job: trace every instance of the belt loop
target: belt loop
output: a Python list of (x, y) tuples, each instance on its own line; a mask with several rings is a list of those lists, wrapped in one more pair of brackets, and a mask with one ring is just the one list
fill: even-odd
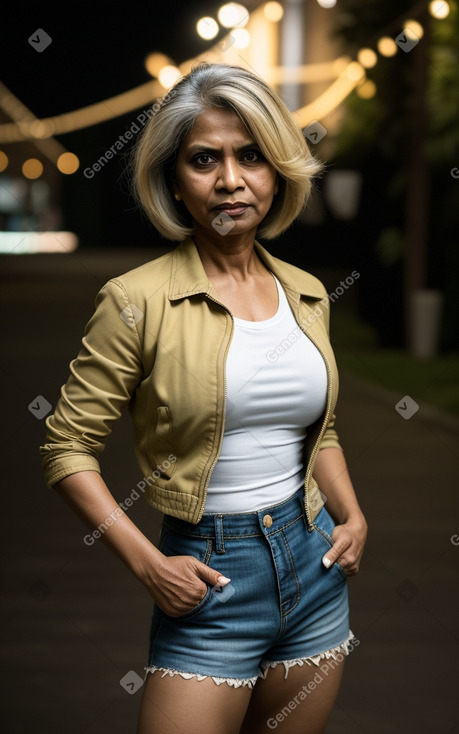
[(224, 542), (223, 521), (223, 515), (215, 515), (214, 518), (215, 535), (216, 549), (216, 554), (224, 554), (225, 552)]

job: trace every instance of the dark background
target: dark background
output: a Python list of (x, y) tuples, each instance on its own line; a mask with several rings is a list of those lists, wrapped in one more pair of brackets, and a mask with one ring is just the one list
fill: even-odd
[[(45, 426), (27, 407), (42, 396), (55, 406), (98, 290), (107, 279), (157, 255), (160, 247), (170, 247), (141, 215), (129, 194), (123, 154), (113, 159), (90, 181), (83, 176), (84, 167), (91, 166), (137, 117), (138, 110), (127, 115), (60, 138), (63, 145), (80, 157), (81, 168), (74, 176), (61, 176), (63, 228), (77, 232), (81, 245), (73, 255), (0, 256), (3, 308), (1, 373), (3, 422), (0, 459), (2, 486), (0, 528), (2, 565), (0, 622), (2, 727), (9, 734), (65, 732), (69, 734), (123, 734), (134, 731), (142, 689), (131, 696), (119, 683), (131, 671), (142, 677), (147, 652), (152, 600), (128, 570), (101, 543), (89, 548), (83, 541), (87, 528), (43, 482), (38, 450), (45, 437)], [(458, 600), (457, 590), (459, 445), (457, 420), (435, 411), (420, 399), (414, 369), (402, 388), (389, 392), (383, 361), (372, 384), (340, 371), (340, 397), (337, 426), (360, 502), (369, 523), (369, 535), (359, 575), (350, 582), (351, 628), (361, 643), (351, 657), (326, 734), (458, 734), (457, 704)], [(148, 80), (143, 60), (150, 51), (162, 51), (179, 63), (207, 47), (194, 32), (195, 21), (205, 13), (213, 14), (218, 4), (171, 2), (156, 7), (142, 3), (112, 4), (18, 5), (14, 10), (2, 8), (0, 58), (2, 82), (40, 118), (72, 110), (122, 92)], [(327, 165), (359, 168), (365, 180), (356, 221), (336, 221), (329, 211), (320, 225), (297, 223), (267, 249), (322, 276), (330, 291), (354, 268), (362, 274), (350, 295), (352, 319), (358, 314), (377, 327), (382, 343), (392, 344), (401, 338), (403, 261), (396, 258), (384, 268), (376, 246), (381, 230), (393, 224), (403, 228), (413, 55), (377, 66), (379, 103), (368, 109), (354, 98), (349, 101), (350, 125), (340, 133), (340, 151)], [(448, 173), (459, 162), (456, 149), (444, 149), (435, 165), (429, 247), (429, 284), (442, 286), (448, 294), (448, 327), (443, 349), (457, 341), (457, 198), (458, 184)], [(117, 501), (122, 502), (141, 479), (135, 458), (129, 416), (124, 413), (101, 458), (102, 471)], [(399, 0), (337, 0), (342, 9), (356, 9), (357, 24), (343, 31), (351, 53), (384, 25), (386, 18), (416, 4)], [(139, 499), (130, 517), (154, 543), (158, 536), (160, 516)], [(26, 40), (40, 27), (54, 39), (48, 49), (39, 55)], [(419, 411), (407, 421), (393, 408), (408, 394), (421, 405)], [(459, 89), (446, 77), (444, 94), (436, 108), (440, 117)], [(346, 331), (338, 336), (359, 363), (363, 360)], [(348, 309), (346, 295), (334, 306), (334, 319)], [(445, 372), (439, 363), (432, 379), (441, 384)], [(319, 181), (313, 199), (322, 203), (323, 181)], [(442, 148), (446, 131), (433, 135)]]

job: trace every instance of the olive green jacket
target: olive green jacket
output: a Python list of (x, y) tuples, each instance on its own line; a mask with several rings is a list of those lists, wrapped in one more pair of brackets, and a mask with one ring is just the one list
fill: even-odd
[[(45, 480), (50, 487), (68, 475), (87, 470), (101, 471), (98, 458), (115, 423), (127, 405), (132, 416), (136, 454), (140, 470), (146, 479), (145, 500), (161, 512), (195, 523), (200, 520), (205, 506), (207, 487), (221, 449), (225, 423), (225, 365), (233, 331), (233, 319), (229, 310), (220, 302), (206, 274), (193, 239), (189, 238), (168, 253), (107, 282), (97, 294), (95, 311), (85, 329), (80, 352), (70, 365), (70, 374), (53, 413), (46, 420), (47, 431), (45, 443), (40, 449)], [(324, 503), (311, 471), (319, 448), (340, 445), (333, 426), (338, 387), (338, 374), (328, 335), (328, 299), (323, 285), (313, 276), (270, 255), (259, 243), (255, 243), (256, 253), (281, 283), (299, 326), (319, 349), (326, 363), (328, 378), (328, 394), (325, 412), (307, 431), (305, 446), (305, 506), (310, 526)], [(278, 356), (288, 347), (290, 334), (277, 349)]]

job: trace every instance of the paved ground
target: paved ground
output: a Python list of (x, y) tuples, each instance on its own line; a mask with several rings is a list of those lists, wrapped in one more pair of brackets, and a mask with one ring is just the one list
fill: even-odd
[[(2, 728), (9, 733), (124, 734), (134, 732), (141, 692), (130, 693), (119, 683), (124, 676), (143, 675), (152, 602), (142, 587), (103, 545), (86, 546), (83, 540), (86, 529), (57, 496), (43, 486), (37, 447), (43, 442), (44, 424), (27, 408), (40, 395), (54, 404), (90, 313), (96, 291), (110, 277), (149, 259), (147, 252), (134, 252), (123, 258), (117, 253), (2, 258), (3, 323), (1, 368), (3, 380), (4, 425), (1, 445), (3, 598), (0, 622), (2, 689)], [(403, 417), (394, 407), (403, 397), (343, 375), (337, 422), (354, 481), (371, 529), (360, 575), (350, 581), (351, 626), (360, 643), (348, 660), (346, 676), (326, 734), (453, 734), (459, 732), (459, 711), (457, 707), (459, 518), (458, 513), (459, 423), (423, 406), (409, 419), (410, 402), (401, 400)], [(104, 455), (105, 476), (117, 499), (122, 501), (140, 479), (133, 452), (129, 418), (122, 416)], [(131, 517), (155, 541), (160, 517), (140, 499), (131, 510)]]

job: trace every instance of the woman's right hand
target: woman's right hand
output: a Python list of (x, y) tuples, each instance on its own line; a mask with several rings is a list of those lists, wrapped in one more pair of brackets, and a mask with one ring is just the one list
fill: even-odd
[(217, 571), (208, 567), (193, 556), (186, 555), (182, 556), (166, 556), (162, 555), (160, 562), (156, 562), (150, 578), (145, 585), (158, 607), (169, 616), (178, 617), (190, 611), (200, 603), (207, 591), (207, 585), (213, 586), (217, 585), (224, 586), (231, 581)]

